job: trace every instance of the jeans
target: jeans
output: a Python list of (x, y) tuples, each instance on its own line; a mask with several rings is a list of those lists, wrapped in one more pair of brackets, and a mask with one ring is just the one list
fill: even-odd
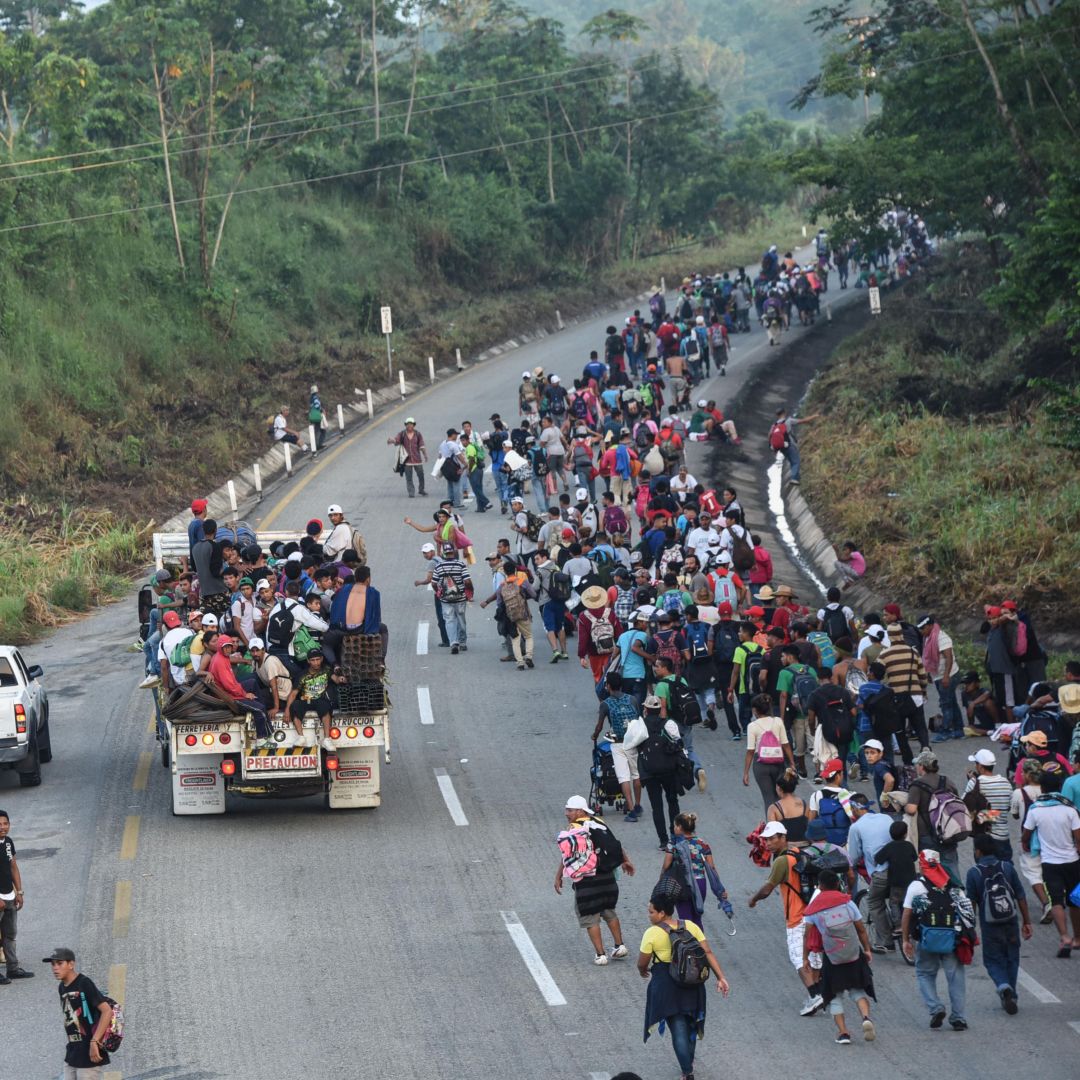
[(493, 477), (497, 493), (501, 504), (505, 506), (509, 501), (510, 496), (508, 475), (499, 469), (493, 468)]
[(800, 479), (800, 455), (797, 443), (790, 441), (788, 446), (783, 452), (784, 457), (786, 458), (789, 466), (789, 478), (791, 482), (798, 482)]
[(423, 464), (407, 464), (404, 468), (404, 475), (408, 496), (414, 496), (414, 477), (418, 484), (419, 494), (422, 496), (426, 494), (425, 487), (425, 478)]
[(966, 991), (965, 972), (955, 953), (942, 955), (925, 952), (917, 943), (915, 970), (919, 991), (931, 1015), (945, 1008), (937, 994), (937, 976), (939, 969), (944, 969), (950, 1004), (949, 1020), (964, 1020)]
[(670, 1033), (673, 1049), (682, 1073), (691, 1073), (693, 1068), (696, 1040), (696, 1029), (687, 1014), (676, 1014), (665, 1019)]
[(434, 603), (437, 624), (441, 642), (444, 644), (449, 644), (449, 640), (446, 627), (442, 606), (439, 600), (435, 598)]
[(693, 726), (685, 726), (679, 723), (678, 727), (685, 751), (693, 765), (695, 770), (695, 775), (698, 770), (703, 768), (700, 761), (693, 748)]
[(942, 720), (942, 731), (958, 736), (963, 735), (964, 719), (961, 713), (956, 693), (956, 685), (953, 681), (949, 687), (945, 687), (942, 680), (938, 679), (934, 682), (938, 691)]
[[(661, 845), (666, 845), (673, 832), (674, 819), (680, 812), (677, 783), (675, 773), (666, 776), (650, 778), (642, 781), (649, 798), (654, 826)], [(664, 815), (664, 802), (665, 798), (667, 803), (668, 816), (666, 822)]]
[(738, 712), (738, 719), (741, 730), (744, 735), (747, 732), (749, 725), (752, 720), (752, 695), (748, 693), (742, 693), (737, 695)]
[(466, 613), (466, 602), (446, 603), (442, 605), (442, 610), (448, 638), (451, 644), (467, 644)]
[(455, 508), (462, 508), (462, 502), (464, 491), (465, 478), (461, 475), (455, 480), (446, 479), (447, 489), (447, 498)]
[(483, 487), (484, 470), (481, 468), (477, 468), (468, 473), (468, 480), (471, 488), (476, 498), (478, 512), (486, 509), (492, 505), (484, 492)]
[(1010, 924), (990, 925), (983, 923), (981, 927), (983, 964), (995, 987), (999, 992), (1007, 988), (1016, 990), (1020, 958), (1020, 936), (1018, 922), (1014, 919)]
[[(145, 661), (145, 670), (148, 675), (161, 676), (161, 665), (158, 656), (158, 652), (162, 637), (161, 630), (152, 630), (143, 644), (143, 649)], [(151, 628), (154, 623), (154, 617), (157, 613), (156, 610), (151, 612)]]
[(547, 503), (548, 497), (546, 489), (546, 476), (538, 476), (534, 474), (531, 483), (532, 492), (537, 512), (541, 516), (546, 515), (548, 507)]
[(592, 467), (591, 462), (575, 469), (576, 478), (579, 486), (584, 487), (588, 490), (590, 502), (596, 502), (595, 479), (591, 476)]

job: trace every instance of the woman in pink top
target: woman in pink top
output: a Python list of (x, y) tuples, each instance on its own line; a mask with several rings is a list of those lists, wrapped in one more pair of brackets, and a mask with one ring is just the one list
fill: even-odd
[(844, 543), (835, 566), (836, 570), (844, 581), (843, 588), (848, 588), (864, 575), (866, 570), (866, 563), (862, 554), (858, 551), (854, 542), (849, 541)]

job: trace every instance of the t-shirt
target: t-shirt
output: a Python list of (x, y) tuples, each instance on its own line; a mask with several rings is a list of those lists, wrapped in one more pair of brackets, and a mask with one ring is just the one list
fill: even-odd
[(273, 423), (273, 435), (274, 439), (279, 441), (286, 435), (287, 423), (284, 415), (279, 413), (275, 417)]
[(6, 901), (13, 900), (15, 891), (12, 869), (12, 865), (15, 861), (16, 851), (15, 846), (10, 837), (5, 837), (0, 843), (0, 898)]
[[(777, 680), (776, 689), (777, 694), (788, 693), (789, 705), (794, 694), (795, 680), (797, 675), (809, 674), (817, 678), (817, 672), (812, 668), (805, 665), (788, 665), (780, 672)], [(805, 714), (805, 705), (801, 711)]]
[(875, 860), (878, 864), (887, 864), (887, 882), (890, 888), (907, 888), (916, 876), (916, 867), (917, 853), (914, 846), (906, 839), (891, 840), (876, 853)]
[(270, 689), (273, 684), (273, 680), (277, 680), (278, 699), (283, 705), (292, 690), (292, 683), (290, 674), (284, 663), (276, 656), (267, 654), (262, 664), (256, 666), (256, 673), (259, 679)]
[(171, 629), (162, 637), (158, 652), (158, 658), (161, 663), (168, 662), (171, 677), (175, 686), (185, 685), (187, 675), (186, 666), (177, 666), (172, 663), (171, 656), (176, 647), (189, 638), (193, 640), (195, 636), (189, 628), (181, 626)]
[(310, 672), (302, 676), (299, 683), (299, 697), (302, 701), (310, 703), (326, 693), (329, 684), (330, 672), (324, 669), (315, 672)]
[[(824, 608), (818, 610), (817, 617), (824, 627), (825, 613), (829, 610), (835, 610), (841, 606), (839, 604), (833, 603)], [(852, 609), (846, 606), (842, 606), (842, 611), (846, 621), (850, 624), (854, 619), (854, 613)]]
[[(650, 927), (643, 935), (639, 952), (652, 955), (657, 962), (670, 963), (672, 958), (671, 937), (665, 928), (666, 922), (664, 926), (656, 925)], [(681, 924), (693, 937), (702, 942), (706, 940), (703, 932), (699, 926), (691, 921), (687, 920)]]
[(1080, 829), (1080, 814), (1074, 806), (1048, 800), (1034, 803), (1029, 809), (1023, 823), (1024, 830), (1038, 830), (1039, 842), (1043, 864), (1066, 864), (1074, 862), (1079, 858), (1073, 834), (1074, 830)]
[(749, 656), (758, 655), (763, 651), (761, 647), (755, 643), (742, 643), (736, 648), (733, 658), (733, 664), (740, 666), (740, 672), (738, 688), (738, 694), (744, 694), (750, 692), (755, 693), (759, 692), (759, 687), (754, 687), (752, 691), (748, 691), (746, 683), (747, 665)]
[(561, 433), (556, 426), (552, 425), (542, 428), (538, 438), (539, 445), (544, 448), (549, 458), (555, 456), (560, 457), (564, 455), (564, 450)]
[(801, 896), (799, 875), (795, 872), (796, 856), (784, 853), (776, 855), (767, 881), (780, 889), (787, 928), (797, 927), (802, 921), (806, 905)]
[[(992, 819), (990, 831), (995, 840), (1009, 840), (1009, 821), (1008, 817), (1013, 787), (1005, 777), (998, 775), (980, 775), (977, 779), (980, 792), (985, 796), (992, 810), (998, 811), (997, 816)], [(961, 794), (966, 795), (975, 788), (976, 778), (971, 778)]]
[[(929, 817), (929, 802), (932, 794), (943, 789), (943, 788), (957, 795), (955, 785), (941, 774), (927, 774), (920, 777), (909, 786), (908, 801), (916, 806), (917, 827), (920, 841), (936, 841), (932, 824)], [(936, 842), (927, 846), (936, 847)]]
[(67, 1035), (66, 1064), (78, 1069), (90, 1069), (109, 1062), (110, 1058), (104, 1049), (100, 1047), (100, 1062), (93, 1062), (90, 1057), (90, 1040), (101, 1015), (100, 1007), (106, 1000), (93, 982), (86, 976), (80, 973), (67, 986), (61, 981), (58, 986), (65, 1030)]
[(632, 651), (631, 647), (634, 641), (640, 642), (643, 648), (647, 645), (648, 638), (645, 632), (634, 629), (623, 632), (619, 637), (617, 642), (621, 655), (621, 673), (624, 679), (644, 679), (646, 674), (644, 657)]
[(756, 717), (749, 725), (747, 731), (747, 748), (751, 751), (756, 751), (759, 740), (768, 730), (773, 733), (781, 744), (787, 744), (789, 741), (786, 728), (782, 720), (777, 717)]
[[(460, 559), (441, 559), (436, 561), (432, 571), (432, 581), (441, 603), (462, 603), (466, 602), (465, 585), (465, 565)], [(452, 599), (447, 598), (452, 595)]]
[(1076, 807), (1080, 810), (1080, 774), (1076, 774), (1066, 780), (1062, 786), (1061, 793), (1068, 800)]
[(919, 897), (927, 895), (928, 890), (923, 881), (916, 877), (910, 883), (907, 888), (902, 905), (904, 909), (912, 909), (914, 900)]
[(514, 523), (518, 530), (522, 530), (516, 533), (517, 541), (517, 549), (518, 553), (523, 554), (531, 553), (537, 549), (537, 542), (529, 538), (525, 531), (528, 526), (528, 513), (523, 510), (515, 514)]
[(254, 602), (240, 597), (231, 602), (231, 612), (234, 624), (241, 629), (247, 640), (254, 636)]
[(938, 670), (929, 674), (936, 680), (940, 680), (947, 674), (951, 677), (959, 673), (959, 666), (954, 653), (951, 666), (946, 673), (946, 662), (945, 651), (953, 649), (953, 642), (950, 636), (943, 630), (939, 630), (938, 645), (939, 653)]

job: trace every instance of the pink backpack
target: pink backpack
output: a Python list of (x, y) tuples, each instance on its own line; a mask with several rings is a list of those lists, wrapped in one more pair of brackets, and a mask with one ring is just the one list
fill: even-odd
[(758, 739), (755, 758), (763, 764), (776, 764), (782, 762), (784, 757), (781, 742), (773, 731), (767, 731)]
[(597, 854), (587, 828), (575, 828), (559, 832), (557, 842), (562, 859), (564, 874), (574, 883), (597, 873)]

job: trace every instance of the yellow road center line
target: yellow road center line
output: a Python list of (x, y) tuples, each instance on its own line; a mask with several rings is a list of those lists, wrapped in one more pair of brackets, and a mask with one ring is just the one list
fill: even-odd
[(153, 712), (149, 719), (147, 731), (148, 734), (156, 734), (156, 716)]
[(116, 882), (113, 923), (113, 938), (123, 938), (127, 936), (130, 924), (132, 891), (132, 883), (129, 879)]
[[(122, 1073), (118, 1071), (108, 1071), (103, 1074), (103, 1080), (122, 1080)], [(119, 998), (112, 994), (109, 995), (119, 1002)]]
[(136, 856), (140, 827), (140, 815), (131, 815), (126, 818), (120, 850), (120, 859), (125, 860), (133, 860)]
[[(110, 968), (108, 978), (108, 995), (123, 1007), (125, 1003), (126, 983), (126, 964), (113, 964)], [(118, 1072), (114, 1074), (106, 1073), (105, 1076), (113, 1075), (120, 1076)]]
[(140, 753), (132, 784), (134, 791), (142, 791), (146, 790), (152, 759), (152, 752), (147, 751)]

